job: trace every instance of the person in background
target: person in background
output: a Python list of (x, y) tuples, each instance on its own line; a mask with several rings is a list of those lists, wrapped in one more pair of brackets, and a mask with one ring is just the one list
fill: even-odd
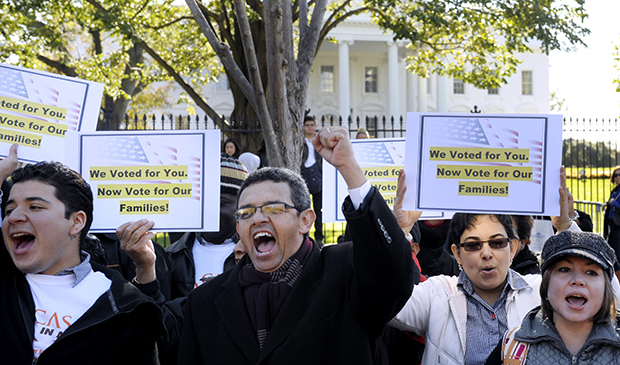
[(616, 256), (605, 240), (600, 235), (584, 232), (563, 232), (549, 238), (544, 245), (542, 253), (542, 281), (540, 286), (541, 306), (530, 311), (519, 326), (507, 331), (502, 341), (487, 360), (486, 364), (525, 364), (531, 365), (548, 364), (620, 364), (620, 330), (616, 321), (617, 313), (617, 303), (612, 286)]
[[(620, 209), (620, 203), (619, 199), (620, 195), (620, 167), (616, 167), (613, 171), (610, 180), (614, 186), (610, 194), (610, 199), (605, 203), (604, 224), (604, 236), (616, 255), (616, 261), (620, 263), (620, 226), (613, 221), (614, 209)], [(620, 272), (616, 270), (616, 274), (620, 279)], [(619, 210), (618, 214), (620, 214)]]
[[(187, 232), (176, 242), (166, 248), (170, 263), (171, 299), (186, 297), (190, 291), (212, 278), (233, 267), (235, 263), (233, 249), (236, 243), (235, 216), (236, 196), (241, 185), (248, 175), (246, 169), (240, 161), (222, 152), (220, 166), (220, 229), (216, 232)], [(132, 259), (137, 262), (145, 261), (142, 257), (142, 251), (133, 252), (138, 248), (132, 242), (140, 237), (153, 227), (154, 222), (144, 219), (139, 221), (125, 223), (116, 230), (121, 243), (121, 246)], [(136, 278), (139, 283), (149, 282), (148, 278), (140, 278), (137, 274)], [(126, 249), (131, 246), (135, 249)]]
[(531, 233), (534, 222), (533, 216), (529, 215), (511, 215), (512, 219), (518, 238), (517, 254), (513, 260), (511, 267), (512, 269), (522, 275), (535, 274), (540, 274), (540, 268), (538, 259), (534, 253), (530, 250), (529, 246), (531, 242)]
[(365, 128), (361, 127), (357, 130), (356, 137), (356, 139), (368, 139), (370, 138), (370, 134), (369, 133)]
[(313, 116), (307, 115), (304, 119), (304, 130), (305, 142), (302, 148), (302, 164), (300, 168), (301, 175), (305, 181), (312, 196), (313, 209), (316, 216), (314, 223), (315, 231), (314, 238), (319, 244), (323, 244), (322, 203), (322, 159), (320, 155), (313, 146), (312, 141), (316, 133), (317, 123)]
[(259, 167), (261, 162), (260, 157), (250, 152), (244, 152), (239, 156), (239, 160), (243, 163), (248, 171), (248, 174), (250, 174), (257, 170)]
[(234, 138), (228, 138), (225, 142), (221, 151), (227, 154), (236, 159), (238, 159), (240, 155), (240, 150), (239, 146), (237, 142)]

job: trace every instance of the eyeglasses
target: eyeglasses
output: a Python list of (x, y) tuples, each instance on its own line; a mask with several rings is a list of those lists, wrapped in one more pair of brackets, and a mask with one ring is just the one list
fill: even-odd
[(483, 241), (470, 241), (459, 243), (459, 244), (465, 251), (472, 252), (478, 251), (482, 249), (484, 243), (487, 242), (491, 249), (501, 249), (506, 248), (510, 239), (508, 238), (496, 238), (491, 240)]
[(235, 216), (237, 220), (246, 220), (252, 217), (256, 212), (259, 208), (265, 215), (270, 216), (281, 215), (288, 209), (297, 209), (297, 208), (286, 203), (280, 202), (261, 205), (263, 206), (256, 206), (258, 207), (250, 206), (240, 208), (235, 212)]
[(620, 174), (613, 174), (613, 178), (615, 178), (619, 176), (620, 176)]

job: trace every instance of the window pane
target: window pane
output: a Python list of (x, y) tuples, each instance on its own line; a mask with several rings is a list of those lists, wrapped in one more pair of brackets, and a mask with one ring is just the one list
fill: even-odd
[(460, 79), (454, 79), (453, 82), (453, 94), (464, 94), (464, 84), (462, 80)]
[(533, 95), (533, 75), (531, 70), (526, 71), (524, 69), (522, 72), (522, 95)]
[(216, 83), (216, 91), (220, 91), (221, 92), (230, 90), (230, 87), (228, 79), (226, 75), (224, 74), (222, 74)]
[(365, 70), (365, 92), (370, 93), (376, 93), (377, 91), (377, 67), (366, 67)]
[(499, 95), (499, 88), (492, 88), (488, 89), (488, 94), (491, 95)]
[(334, 67), (332, 66), (321, 66), (321, 92), (325, 92), (332, 93), (335, 91), (334, 80), (334, 70), (333, 72)]

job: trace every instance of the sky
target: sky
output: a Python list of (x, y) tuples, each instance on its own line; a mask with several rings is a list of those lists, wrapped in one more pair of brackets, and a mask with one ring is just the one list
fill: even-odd
[(614, 45), (620, 45), (620, 23), (617, 18), (620, 13), (620, 0), (586, 0), (586, 11), (590, 15), (584, 24), (592, 33), (583, 39), (588, 47), (579, 47), (576, 52), (566, 52), (554, 51), (550, 52), (550, 92), (556, 92), (560, 100), (565, 99), (565, 103), (562, 112), (565, 116), (595, 118), (620, 118), (620, 93), (615, 92), (616, 87), (613, 83), (613, 78), (620, 78), (620, 72), (614, 68)]

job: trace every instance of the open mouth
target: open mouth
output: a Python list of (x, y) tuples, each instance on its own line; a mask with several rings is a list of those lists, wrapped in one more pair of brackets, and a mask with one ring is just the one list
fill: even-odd
[(35, 240), (35, 236), (30, 234), (24, 233), (18, 233), (11, 235), (11, 237), (16, 246), (14, 251), (17, 255), (28, 251), (29, 248), (34, 244)]
[(482, 268), (482, 272), (487, 274), (494, 273), (492, 272), (496, 269), (493, 267), (484, 267), (486, 268)]
[(265, 256), (270, 254), (273, 250), (275, 246), (276, 241), (272, 235), (268, 232), (259, 232), (255, 234), (253, 238), (254, 240), (254, 246), (258, 256)]
[(566, 301), (572, 306), (577, 307), (581, 307), (585, 305), (587, 301), (588, 300), (584, 297), (580, 295), (571, 295), (566, 298)]

